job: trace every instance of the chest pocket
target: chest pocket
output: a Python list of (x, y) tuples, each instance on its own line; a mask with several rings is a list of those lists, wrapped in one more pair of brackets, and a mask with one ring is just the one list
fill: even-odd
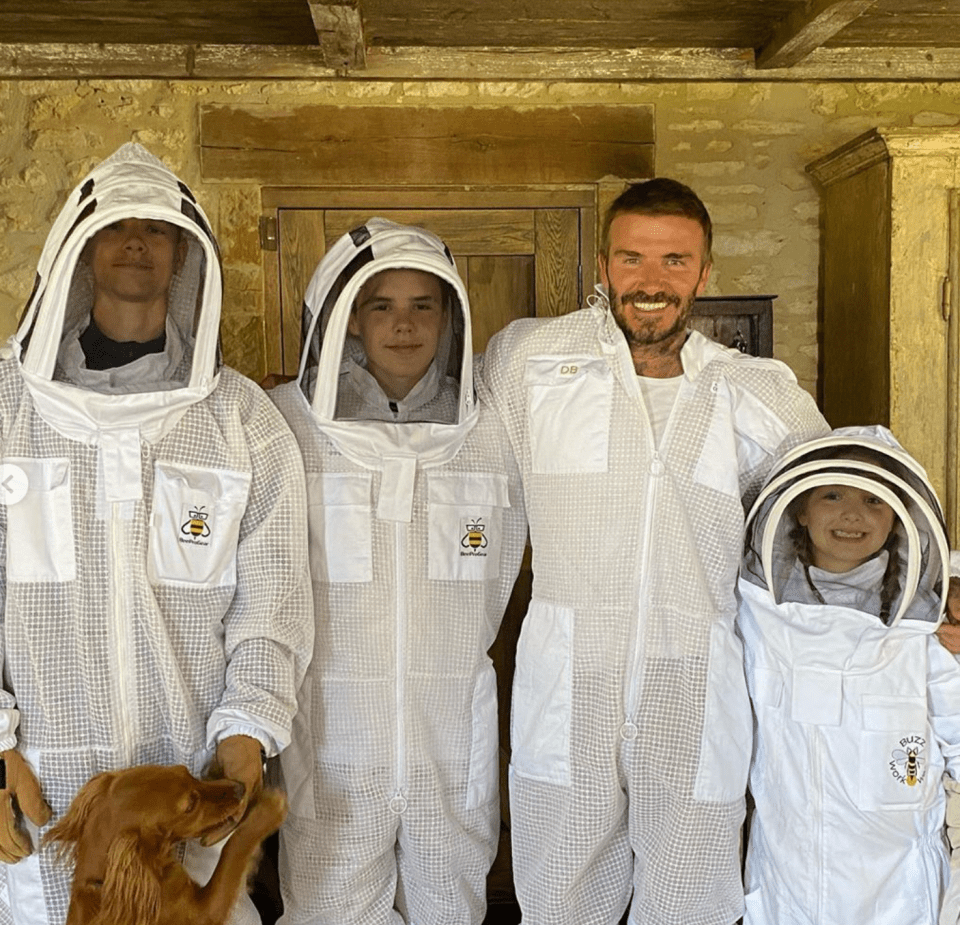
[(930, 805), (941, 785), (943, 762), (936, 742), (931, 739), (924, 698), (864, 696), (862, 701), (863, 719), (860, 748), (858, 807), (865, 810), (916, 810)]
[(432, 580), (484, 580), (498, 578), (502, 550), (502, 512), (509, 504), (506, 475), (470, 473), (431, 476), (428, 482), (429, 534), (428, 577)]
[(312, 575), (316, 581), (339, 582), (369, 582), (373, 580), (372, 554), (372, 476), (368, 473), (307, 473), (307, 482), (310, 561)]
[(241, 521), (249, 497), (250, 473), (218, 469), (210, 469), (160, 462), (155, 465), (153, 507), (151, 521), (148, 560), (148, 576), (151, 582), (212, 587), (236, 585), (236, 558)]
[(528, 360), (524, 376), (529, 398), (529, 422), (532, 470), (536, 473), (603, 473), (608, 469), (609, 434), (614, 384), (614, 374), (604, 359), (595, 357), (574, 358), (534, 357)]
[(70, 465), (67, 458), (25, 459), (8, 457), (3, 461), (22, 470), (26, 477), (27, 491), (22, 500), (8, 506), (7, 555), (7, 581), (12, 582), (66, 582), (76, 579), (74, 536), (72, 519)]

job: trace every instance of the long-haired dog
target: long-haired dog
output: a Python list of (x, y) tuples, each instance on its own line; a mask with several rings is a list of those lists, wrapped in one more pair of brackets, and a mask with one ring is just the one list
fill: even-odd
[(65, 816), (45, 835), (45, 842), (59, 842), (60, 855), (74, 856), (75, 866), (67, 925), (224, 925), (258, 855), (261, 841), (279, 828), (286, 814), (286, 801), (281, 791), (265, 790), (253, 803), (224, 846), (216, 868), (207, 886), (199, 886), (178, 861), (175, 849), (179, 842), (211, 834), (243, 805), (243, 786), (230, 780), (198, 781), (183, 766), (143, 766), (95, 776), (79, 791)]

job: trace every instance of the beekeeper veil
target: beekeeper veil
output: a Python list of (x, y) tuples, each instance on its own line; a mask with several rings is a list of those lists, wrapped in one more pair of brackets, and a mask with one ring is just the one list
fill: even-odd
[[(467, 297), (450, 252), (439, 238), (422, 228), (399, 225), (381, 218), (372, 218), (337, 241), (320, 263), (308, 287), (303, 306), (303, 349), (300, 384), (317, 417), (328, 420), (455, 425), (468, 418), (473, 401), (470, 361), (470, 331)], [(383, 383), (384, 373), (420, 377), (405, 395), (392, 394)], [(360, 321), (361, 314), (375, 322), (395, 302), (397, 318), (384, 325)], [(377, 308), (363, 311), (371, 303)]]
[[(41, 255), (35, 286), (12, 346), (39, 412), (55, 429), (81, 440), (89, 433), (136, 428), (145, 439), (155, 439), (168, 430), (191, 404), (210, 394), (219, 369), (219, 329), (222, 289), (219, 253), (207, 219), (190, 190), (159, 160), (137, 144), (126, 144), (92, 171), (71, 194), (53, 226)], [(79, 340), (90, 324), (95, 288), (91, 257), (93, 237), (100, 231), (128, 219), (163, 222), (175, 226), (177, 255), (168, 291), (166, 324), (161, 350), (110, 370), (89, 369)]]
[[(416, 469), (442, 465), (453, 458), (477, 420), (478, 408), (473, 384), (472, 345), (468, 297), (449, 250), (437, 236), (419, 227), (403, 226), (381, 218), (372, 218), (339, 239), (318, 264), (303, 301), (303, 345), (298, 384), (319, 428), (344, 456), (361, 466), (382, 471), (377, 512), (381, 519), (409, 520)], [(391, 315), (390, 299), (405, 312), (422, 310), (435, 318), (434, 326), (419, 320), (397, 326), (376, 324), (361, 331), (357, 321), (358, 296), (372, 287), (379, 294), (391, 295), (381, 306), (384, 315)], [(420, 378), (403, 395), (393, 394), (381, 384), (384, 369)], [(434, 309), (437, 299), (442, 306), (438, 314)]]
[(874, 568), (878, 591), (868, 609), (892, 627), (904, 619), (939, 623), (944, 610), (949, 582), (949, 546), (941, 506), (921, 466), (908, 455), (886, 427), (847, 427), (795, 448), (779, 462), (751, 510), (747, 524), (741, 578), (772, 593), (775, 602), (822, 603), (810, 572), (810, 561), (804, 552), (805, 532), (797, 520), (797, 513), (811, 490), (823, 485), (844, 485), (865, 490), (889, 504), (895, 515), (893, 530), (880, 552), (865, 567)]

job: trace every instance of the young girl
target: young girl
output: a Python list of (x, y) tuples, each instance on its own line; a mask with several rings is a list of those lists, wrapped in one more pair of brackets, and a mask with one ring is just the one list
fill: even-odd
[(797, 448), (774, 471), (749, 515), (739, 587), (742, 600), (738, 622), (744, 641), (747, 678), (755, 715), (755, 740), (750, 786), (756, 805), (748, 840), (745, 925), (936, 924), (949, 862), (944, 837), (944, 771), (956, 779), (960, 765), (960, 667), (933, 634), (943, 615), (949, 578), (948, 547), (940, 505), (922, 470), (885, 428), (847, 428)]

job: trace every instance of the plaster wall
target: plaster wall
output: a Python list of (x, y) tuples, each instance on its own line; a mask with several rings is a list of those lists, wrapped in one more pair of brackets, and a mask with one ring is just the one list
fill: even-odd
[(715, 221), (714, 269), (708, 295), (777, 294), (774, 311), (775, 355), (792, 366), (802, 385), (815, 394), (817, 369), (818, 192), (804, 169), (807, 164), (872, 127), (960, 126), (960, 84), (830, 83), (707, 83), (397, 82), (352, 80), (262, 82), (164, 81), (154, 80), (0, 81), (0, 339), (10, 335), (32, 286), (38, 256), (50, 225), (67, 193), (90, 167), (128, 140), (139, 141), (163, 159), (192, 186), (212, 221), (223, 251), (226, 289), (223, 331), (226, 361), (255, 378), (263, 377), (263, 284), (257, 225), (260, 209), (259, 188), (254, 185), (200, 182), (198, 106), (207, 103), (301, 106), (312, 102), (327, 105), (507, 106), (652, 103), (655, 107), (656, 172), (690, 183), (703, 197)]

